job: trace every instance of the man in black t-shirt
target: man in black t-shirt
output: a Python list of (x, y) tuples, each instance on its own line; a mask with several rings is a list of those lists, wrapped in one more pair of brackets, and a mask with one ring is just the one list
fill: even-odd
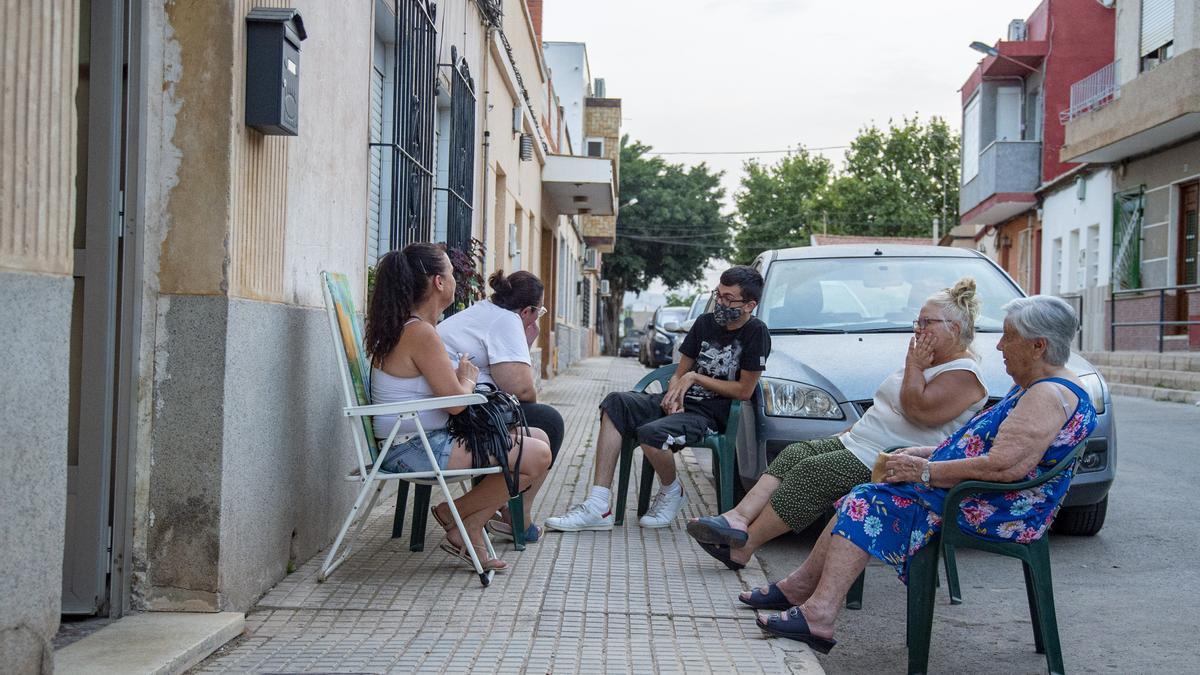
[(587, 500), (560, 516), (547, 519), (547, 528), (563, 531), (609, 530), (615, 521), (611, 511), (611, 486), (623, 436), (636, 436), (644, 454), (652, 464), (662, 486), (639, 525), (653, 528), (669, 526), (687, 501), (677, 477), (673, 453), (686, 446), (695, 444), (711, 433), (724, 432), (732, 399), (749, 400), (757, 385), (771, 348), (769, 332), (765, 324), (751, 315), (761, 296), (764, 281), (757, 270), (742, 265), (725, 270), (714, 293), (714, 312), (698, 317), (680, 348), (681, 359), (664, 394), (632, 392), (613, 392), (601, 404), (601, 427), (597, 443), (594, 484)]

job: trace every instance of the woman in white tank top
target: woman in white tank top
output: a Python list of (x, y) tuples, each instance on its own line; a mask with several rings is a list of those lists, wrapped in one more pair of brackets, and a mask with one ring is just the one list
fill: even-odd
[(759, 546), (786, 532), (803, 530), (832, 506), (833, 502), (858, 484), (870, 482), (871, 470), (877, 456), (887, 447), (935, 445), (969, 420), (986, 403), (987, 397), (971, 347), (979, 304), (973, 279), (964, 278), (953, 286), (929, 297), (916, 320), (904, 367), (889, 376), (876, 391), (872, 405), (858, 422), (837, 437), (798, 442), (784, 449), (742, 501), (728, 513), (691, 520), (686, 529), (713, 556), (732, 569), (741, 569)]
[[(450, 260), (440, 245), (421, 243), (385, 254), (377, 263), (375, 284), (366, 319), (365, 350), (372, 363), (372, 401), (377, 404), (399, 402), (472, 393), (479, 370), (466, 358), (452, 360), (434, 326), (454, 298), (456, 285)], [(482, 529), (490, 517), (508, 500), (508, 488), (501, 474), (490, 475), (454, 502), (472, 541), (463, 543), (445, 503), (433, 507), (430, 511), (447, 532), (441, 549), (471, 564), (465, 545), (473, 545), (486, 570), (505, 570), (508, 565), (502, 559), (488, 559)], [(473, 462), (469, 448), (451, 439), (445, 428), (449, 414), (459, 413), (463, 408), (451, 408), (419, 415), (440, 468), (469, 468)], [(384, 454), (382, 470), (397, 473), (433, 470), (419, 437), (412, 437), (380, 451)], [(543, 478), (550, 465), (550, 451), (545, 435), (522, 438), (523, 450), (520, 465), (520, 483), (523, 489)], [(382, 417), (375, 419), (377, 437), (386, 438), (396, 417)]]

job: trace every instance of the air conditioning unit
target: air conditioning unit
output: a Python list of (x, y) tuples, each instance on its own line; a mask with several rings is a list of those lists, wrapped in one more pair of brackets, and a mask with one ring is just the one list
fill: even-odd
[(1026, 22), (1021, 19), (1015, 19), (1010, 22), (1008, 29), (1008, 41), (1025, 41), (1027, 38), (1027, 29)]
[(610, 284), (609, 280), (603, 279), (599, 281), (599, 295), (603, 297), (607, 297), (611, 294), (610, 288)]
[(534, 143), (532, 134), (524, 133), (520, 134), (519, 151), (519, 157), (521, 161), (532, 161), (534, 157)]
[(599, 256), (597, 250), (589, 248), (585, 251), (584, 262), (583, 266), (585, 271), (598, 271), (599, 267)]

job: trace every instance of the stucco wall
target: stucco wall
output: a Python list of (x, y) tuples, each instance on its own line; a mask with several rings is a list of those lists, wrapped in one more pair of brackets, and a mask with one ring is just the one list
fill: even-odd
[(353, 439), (347, 419), (340, 416), (341, 393), (329, 325), (324, 310), (237, 299), (229, 302), (224, 391), (223, 460), (220, 470), (220, 555), (221, 608), (244, 611), (285, 575), (289, 561), (299, 565), (330, 544), (354, 500), (357, 486), (341, 479), (355, 463)]
[[(1077, 270), (1079, 259), (1071, 257), (1068, 248), (1070, 232), (1079, 230), (1081, 243), (1086, 243), (1087, 227), (1099, 225), (1099, 265), (1097, 286), (1108, 286), (1111, 268), (1113, 197), (1113, 179), (1111, 169), (1101, 169), (1085, 177), (1084, 199), (1079, 199), (1075, 182), (1068, 183), (1053, 193), (1044, 196), (1043, 215), (1042, 292), (1057, 294), (1077, 291), (1087, 286), (1086, 271)], [(1052, 252), (1055, 238), (1062, 238), (1064, 245), (1059, 262), (1063, 270), (1061, 287), (1054, 287)], [(1083, 286), (1071, 283), (1071, 279), (1084, 280)], [(1093, 252), (1088, 250), (1089, 259)]]
[(50, 643), (58, 629), (61, 607), (66, 487), (68, 396), (67, 370), (73, 285), (69, 276), (0, 272), (0, 342), (13, 358), (6, 358), (4, 384), (0, 389), (0, 433), (3, 462), (0, 477), (0, 535), (0, 569), (6, 571), (0, 577), (0, 663), (4, 671), (20, 673), (51, 672), (52, 666)]

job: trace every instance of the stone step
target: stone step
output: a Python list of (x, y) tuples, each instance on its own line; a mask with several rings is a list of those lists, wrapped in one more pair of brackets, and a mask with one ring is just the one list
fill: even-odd
[(184, 672), (211, 654), (219, 647), (242, 633), (245, 625), (244, 615), (236, 612), (195, 613), (147, 612), (128, 615), (88, 636), (57, 651), (54, 655), (54, 672), (66, 675), (130, 675), (135, 674), (172, 675)]
[(1200, 373), (1200, 352), (1165, 353), (1149, 352), (1118, 352), (1100, 351), (1098, 352), (1085, 352), (1081, 354), (1092, 363), (1098, 366), (1114, 366), (1132, 368), (1146, 368), (1158, 370), (1168, 370)]
[(1108, 365), (1096, 365), (1099, 371), (1110, 385), (1117, 383), (1171, 389), (1196, 392), (1200, 392), (1200, 372), (1183, 371)]
[(1168, 401), (1196, 405), (1200, 405), (1200, 392), (1118, 383), (1110, 383), (1110, 390), (1113, 395), (1137, 397), (1151, 399), (1158, 401)]

